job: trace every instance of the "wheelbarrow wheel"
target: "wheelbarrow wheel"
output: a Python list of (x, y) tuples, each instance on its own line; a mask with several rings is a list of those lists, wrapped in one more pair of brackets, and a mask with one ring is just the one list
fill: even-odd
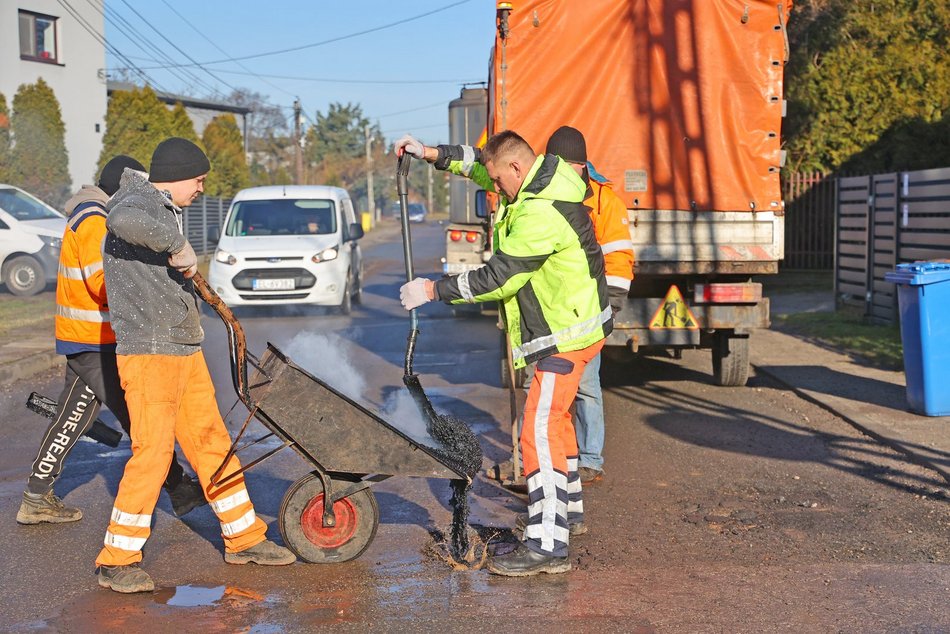
[[(279, 528), (285, 544), (302, 560), (312, 563), (336, 563), (352, 560), (362, 554), (373, 540), (379, 523), (379, 513), (375, 496), (368, 487), (334, 503), (335, 525), (331, 527), (323, 525), (324, 491), (320, 478), (312, 472), (301, 478), (293, 484), (284, 496), (279, 513)], [(334, 488), (347, 486), (358, 479), (335, 474), (331, 479)]]

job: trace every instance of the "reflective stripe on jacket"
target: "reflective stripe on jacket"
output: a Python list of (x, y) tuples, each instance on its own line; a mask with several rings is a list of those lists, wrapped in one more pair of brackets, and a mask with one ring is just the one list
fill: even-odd
[(85, 186), (66, 206), (72, 210), (64, 233), (57, 275), (55, 329), (57, 353), (66, 354), (99, 350), (102, 345), (115, 343), (105, 289), (101, 249), (106, 230), (106, 213), (104, 206), (108, 199), (105, 193), (95, 187)]
[[(608, 300), (602, 252), (596, 240), (587, 207), (582, 204), (587, 187), (571, 167), (552, 154), (537, 157), (514, 201), (501, 200), (494, 224), (494, 256), (478, 269), (438, 280), (436, 286), (440, 299), (452, 304), (501, 300), (512, 348), (515, 367), (522, 367), (552, 354), (583, 349), (606, 337), (612, 329), (612, 315)], [(477, 162), (478, 151), (466, 146), (439, 146), (440, 158), (435, 167), (467, 176), (486, 189), (494, 190), (483, 165)]]

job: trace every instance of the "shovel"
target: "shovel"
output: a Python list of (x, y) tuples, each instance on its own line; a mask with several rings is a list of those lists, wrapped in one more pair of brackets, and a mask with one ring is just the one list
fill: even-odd
[[(405, 357), (403, 381), (423, 415), (430, 429), (439, 424), (439, 417), (433, 407), (412, 367), (416, 342), (419, 332), (417, 310), (413, 308), (410, 312), (410, 330), (407, 342), (407, 348)], [(401, 212), (401, 225), (406, 276), (407, 283), (414, 279), (414, 274), (410, 228), (408, 216), (408, 178), (410, 166), (411, 156), (404, 152), (398, 157), (397, 172), (397, 190)]]

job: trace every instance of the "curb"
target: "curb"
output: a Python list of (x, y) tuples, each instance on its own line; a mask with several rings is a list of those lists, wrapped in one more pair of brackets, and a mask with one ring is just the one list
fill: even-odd
[(51, 350), (35, 353), (8, 363), (0, 367), (0, 385), (5, 385), (31, 377), (54, 367), (65, 365), (65, 357)]

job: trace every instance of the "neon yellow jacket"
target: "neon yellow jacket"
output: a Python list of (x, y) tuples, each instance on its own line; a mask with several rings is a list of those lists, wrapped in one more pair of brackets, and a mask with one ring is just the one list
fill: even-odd
[[(483, 267), (435, 282), (440, 300), (453, 304), (501, 300), (511, 344), (516, 369), (553, 354), (583, 349), (605, 338), (612, 330), (612, 313), (609, 306), (602, 250), (596, 239), (588, 208), (583, 203), (587, 186), (571, 167), (552, 154), (536, 158), (515, 200), (509, 202), (502, 198), (494, 223), (494, 255)], [(478, 150), (467, 146), (439, 146), (440, 155), (435, 167), (469, 177), (483, 188), (494, 190), (483, 165), (477, 162)]]

